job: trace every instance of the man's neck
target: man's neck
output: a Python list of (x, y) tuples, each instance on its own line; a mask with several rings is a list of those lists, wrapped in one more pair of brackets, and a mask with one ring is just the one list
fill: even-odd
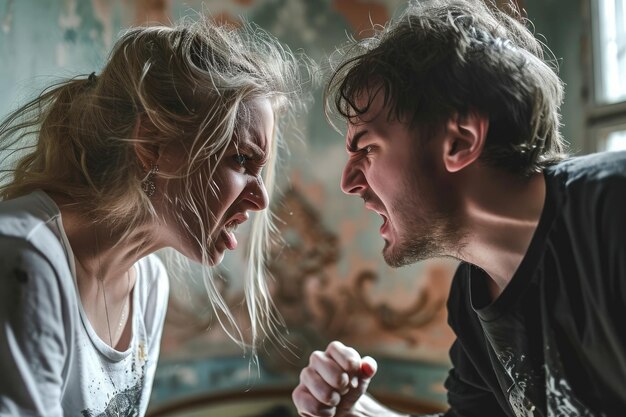
[(529, 178), (521, 178), (489, 168), (482, 167), (475, 172), (468, 184), (465, 202), (465, 238), (458, 258), (482, 268), (492, 279), (488, 284), (493, 299), (497, 298), (511, 280), (526, 254), (542, 213), (546, 194), (545, 182), (543, 174), (534, 174)]

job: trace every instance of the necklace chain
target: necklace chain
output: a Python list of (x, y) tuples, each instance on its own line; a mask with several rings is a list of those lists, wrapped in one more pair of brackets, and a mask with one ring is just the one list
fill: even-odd
[[(101, 286), (102, 286), (102, 290), (105, 307), (105, 313), (109, 338), (110, 346), (113, 347), (113, 335), (111, 329), (109, 313), (108, 306), (104, 284), (103, 280), (98, 275), (97, 279)], [(119, 323), (115, 332), (116, 338), (122, 328), (128, 304), (128, 298), (123, 304)], [(127, 294), (130, 294), (130, 279), (128, 271), (127, 274)]]
[[(107, 326), (109, 337), (109, 345), (114, 348), (111, 330), (108, 306), (106, 295), (106, 290), (104, 284), (104, 280), (101, 275), (101, 261), (100, 257), (98, 235), (97, 231), (94, 231), (95, 237), (95, 254), (97, 258), (98, 268), (96, 275), (96, 279), (101, 284), (105, 307), (105, 311)], [(117, 336), (122, 326), (124, 319), (124, 313), (129, 302), (130, 288), (130, 275), (129, 270), (126, 271), (127, 281), (127, 291), (120, 318), (120, 321), (116, 330), (115, 336)], [(115, 396), (114, 398), (115, 412), (118, 417), (120, 416), (120, 408)], [(107, 373), (110, 381), (115, 392), (117, 392), (117, 388), (113, 380), (111, 375)]]
[[(101, 265), (99, 251), (99, 244), (97, 232), (95, 234), (96, 251), (98, 263), (98, 268), (96, 276), (97, 281), (99, 282), (102, 288), (103, 297), (105, 306), (105, 313), (109, 338), (109, 345), (114, 348), (110, 322), (108, 306), (104, 281), (100, 274), (101, 274)], [(126, 271), (127, 283), (127, 292), (126, 298), (121, 310), (120, 320), (115, 333), (116, 339), (122, 327), (124, 319), (125, 311), (127, 307), (127, 303), (129, 302), (128, 297), (130, 293), (130, 276), (129, 271)]]

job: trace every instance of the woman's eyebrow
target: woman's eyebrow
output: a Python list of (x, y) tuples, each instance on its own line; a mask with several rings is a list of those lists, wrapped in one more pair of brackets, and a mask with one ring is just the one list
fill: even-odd
[(256, 160), (264, 160), (266, 157), (266, 152), (260, 146), (253, 142), (249, 140), (245, 140), (237, 143), (236, 146), (237, 150), (242, 149), (251, 154), (252, 157)]

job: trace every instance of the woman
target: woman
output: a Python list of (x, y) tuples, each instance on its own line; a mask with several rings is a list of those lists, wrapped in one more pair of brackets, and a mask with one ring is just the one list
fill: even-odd
[[(248, 25), (237, 30), (198, 23), (175, 27), (132, 28), (117, 42), (102, 73), (72, 80), (52, 87), (8, 117), (0, 127), (0, 152), (7, 177), (0, 189), (0, 370), (0, 415), (143, 415), (147, 407), (159, 350), (169, 287), (166, 271), (154, 252), (166, 246), (207, 267), (221, 262), (225, 251), (238, 247), (235, 229), (257, 210), (252, 229), (246, 296), (252, 327), (252, 341), (274, 333), (276, 322), (264, 279), (263, 254), (271, 224), (267, 206), (274, 179), (274, 167), (279, 139), (276, 116), (292, 108), (298, 93), (298, 62), (269, 35)], [(234, 324), (207, 271), (205, 277), (212, 303)]]

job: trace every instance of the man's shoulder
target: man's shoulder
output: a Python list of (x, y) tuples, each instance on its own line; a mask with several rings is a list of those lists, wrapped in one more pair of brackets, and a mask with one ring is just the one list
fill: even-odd
[(599, 215), (596, 211), (606, 209), (607, 204), (612, 205), (617, 209), (617, 205), (622, 206), (622, 202), (626, 205), (626, 151), (622, 152), (603, 152), (569, 159), (546, 169), (545, 175), (551, 197), (556, 200), (563, 209), (560, 214), (568, 214), (576, 217), (583, 216), (588, 219)]
[(618, 152), (603, 152), (570, 158), (546, 169), (548, 177), (556, 177), (561, 179), (566, 185), (583, 182), (601, 182), (613, 178), (617, 178), (626, 179), (626, 151)]

